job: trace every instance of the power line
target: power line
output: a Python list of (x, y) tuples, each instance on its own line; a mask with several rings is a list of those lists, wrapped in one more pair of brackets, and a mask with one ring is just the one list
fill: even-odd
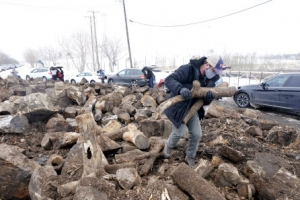
[[(78, 8), (72, 7), (57, 7), (41, 6), (36, 5), (22, 4), (16, 3), (6, 2), (0, 1), (0, 4), (7, 4), (17, 6), (29, 7), (36, 8), (51, 9), (56, 9), (71, 10), (82, 9), (82, 7), (76, 7)], [(110, 5), (103, 5), (102, 8), (105, 7), (110, 7)]]
[(140, 22), (134, 21), (129, 19), (130, 22), (135, 23), (146, 26), (157, 27), (178, 27), (187, 26), (203, 23), (216, 20), (219, 19), (234, 15), (240, 13), (254, 8), (260, 6), (269, 2), (273, 0), (268, 0), (268, 1), (261, 3), (245, 9), (232, 13), (218, 17), (206, 20), (205, 20), (198, 22), (184, 24), (176, 25), (158, 25), (148, 24)]

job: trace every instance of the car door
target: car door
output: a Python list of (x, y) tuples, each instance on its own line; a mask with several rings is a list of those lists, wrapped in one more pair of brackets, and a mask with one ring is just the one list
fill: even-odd
[(38, 69), (33, 69), (35, 70), (31, 71), (30, 76), (32, 78), (36, 78), (41, 77), (41, 69), (37, 68)]
[(294, 110), (299, 112), (300, 110), (300, 83), (299, 78), (300, 80), (300, 75), (291, 75), (287, 81), (286, 82), (283, 88), (280, 93), (280, 100), (282, 103), (282, 107), (285, 109)]
[(89, 82), (92, 80), (92, 73), (88, 72), (85, 72), (84, 78)]
[(122, 71), (118, 72), (114, 78), (114, 82), (121, 85), (124, 85), (125, 83), (124, 78), (125, 80), (126, 70), (120, 70)]
[(260, 85), (259, 89), (255, 90), (254, 93), (253, 103), (258, 105), (262, 105), (276, 107), (281, 107), (284, 105), (283, 104), (280, 100), (280, 93), (283, 88), (283, 86), (287, 80), (289, 76), (287, 75), (279, 75), (275, 77), (274, 77)]

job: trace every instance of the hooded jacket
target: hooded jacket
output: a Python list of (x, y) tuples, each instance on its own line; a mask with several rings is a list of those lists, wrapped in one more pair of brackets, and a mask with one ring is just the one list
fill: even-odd
[[(187, 88), (191, 90), (193, 85), (193, 80), (197, 80), (201, 83), (201, 87), (215, 87), (215, 83), (220, 77), (217, 75), (210, 79), (206, 79), (205, 75), (201, 75), (200, 70), (200, 66), (204, 64), (207, 58), (203, 57), (196, 60), (190, 60), (190, 63), (185, 65), (180, 66), (176, 71), (168, 76), (165, 80), (166, 87), (171, 91), (169, 98), (171, 98), (175, 96), (180, 95), (180, 91), (183, 87)], [(185, 100), (174, 105), (165, 110), (165, 114), (174, 125), (179, 128), (187, 112), (194, 103), (198, 100), (194, 98), (193, 99)]]

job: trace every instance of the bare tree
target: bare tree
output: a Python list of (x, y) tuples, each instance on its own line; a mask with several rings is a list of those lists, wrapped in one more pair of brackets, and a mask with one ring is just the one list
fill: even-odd
[(111, 39), (104, 35), (103, 40), (101, 45), (99, 46), (103, 54), (107, 57), (109, 61), (109, 65), (110, 71), (114, 71), (114, 67), (116, 64), (118, 60), (119, 60), (126, 55), (122, 56), (120, 55), (124, 50), (123, 44), (122, 43), (121, 38), (117, 39)]
[(39, 58), (40, 55), (38, 51), (33, 49), (28, 49), (26, 50), (25, 51), (23, 55), (25, 60), (25, 61), (29, 63), (32, 67), (36, 67), (34, 66)]
[(55, 65), (53, 66), (57, 65), (57, 61), (59, 57), (59, 52), (52, 47), (46, 47), (39, 49), (39, 50), (41, 58), (42, 60), (43, 58), (43, 62), (46, 63), (46, 66)]
[(18, 61), (17, 61), (6, 54), (2, 52), (0, 52), (0, 65), (3, 64), (18, 64)]
[(85, 67), (87, 63), (87, 56), (89, 52), (89, 48), (90, 42), (88, 33), (87, 33), (83, 31), (79, 31), (73, 34), (68, 38), (64, 37), (59, 40), (59, 44), (62, 48), (66, 55), (71, 61), (74, 67), (80, 72), (84, 71)]

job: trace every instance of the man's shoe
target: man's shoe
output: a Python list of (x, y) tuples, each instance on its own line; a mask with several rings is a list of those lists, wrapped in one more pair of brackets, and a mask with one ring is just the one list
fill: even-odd
[(163, 153), (164, 157), (168, 159), (169, 157), (170, 159), (171, 149), (172, 148), (168, 148), (167, 144), (166, 142), (163, 150)]
[(185, 158), (185, 162), (191, 167), (194, 167), (195, 165), (195, 160), (192, 158), (190, 158), (186, 156)]

